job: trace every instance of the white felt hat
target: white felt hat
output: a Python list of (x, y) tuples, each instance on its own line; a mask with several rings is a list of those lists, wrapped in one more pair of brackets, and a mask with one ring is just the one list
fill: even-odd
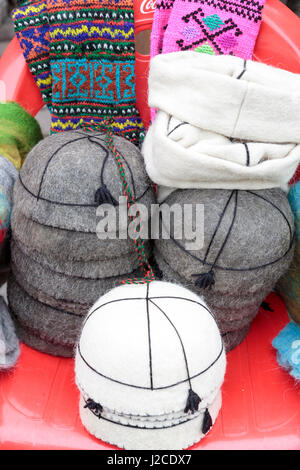
[[(166, 190), (181, 189), (221, 189), (258, 190), (272, 188), (281, 188), (287, 192), (289, 181), (293, 176), (300, 162), (300, 75), (264, 64), (228, 55), (217, 56), (190, 51), (183, 51), (166, 54), (159, 54), (151, 60), (149, 79), (149, 107), (158, 109), (156, 117), (149, 129), (145, 138), (142, 151), (145, 160), (146, 170), (152, 181)], [(162, 188), (159, 188), (158, 197), (161, 202)]]
[(206, 305), (197, 295), (180, 286), (164, 282), (155, 281), (149, 284), (125, 285), (115, 288), (101, 298), (91, 309), (84, 323), (76, 354), (76, 382), (81, 392), (80, 413), (83, 424), (93, 435), (112, 444), (129, 449), (184, 449), (197, 442), (208, 432), (217, 417), (221, 404), (220, 389), (224, 379), (226, 360), (224, 347), (216, 321)]

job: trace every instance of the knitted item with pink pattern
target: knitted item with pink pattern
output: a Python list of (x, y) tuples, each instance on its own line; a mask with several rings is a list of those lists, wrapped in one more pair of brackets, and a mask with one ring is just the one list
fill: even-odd
[(151, 57), (161, 53), (166, 53), (178, 51), (193, 50), (216, 55), (225, 54), (231, 54), (248, 60), (252, 58), (254, 48), (259, 31), (265, 0), (162, 0), (157, 2), (151, 39)]
[(175, 0), (163, 0), (161, 1), (157, 1), (153, 21), (151, 36), (151, 49), (150, 53), (152, 57), (161, 53), (162, 53), (163, 43), (163, 39), (168, 23)]

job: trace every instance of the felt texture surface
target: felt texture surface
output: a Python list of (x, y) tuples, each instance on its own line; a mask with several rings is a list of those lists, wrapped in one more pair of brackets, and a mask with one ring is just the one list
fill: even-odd
[(89, 313), (84, 323), (77, 348), (75, 366), (76, 382), (80, 389), (90, 398), (105, 407), (120, 413), (151, 416), (184, 411), (190, 388), (201, 398), (201, 409), (205, 408), (222, 384), (226, 365), (225, 351), (215, 319), (202, 299), (195, 294), (178, 285), (158, 281), (154, 281), (146, 285), (124, 285), (112, 290), (98, 300)]
[[(95, 196), (97, 191), (105, 186), (113, 198), (117, 201), (123, 195), (121, 177), (114, 157), (106, 149), (102, 134), (98, 132), (71, 131), (50, 136), (43, 140), (30, 152), (20, 173), (19, 182), (15, 185), (14, 198), (14, 204), (17, 211), (22, 205), (22, 212), (26, 217), (42, 224), (63, 229), (91, 233), (95, 233), (98, 220), (96, 211), (99, 203), (95, 202)], [(148, 206), (154, 201), (154, 194), (144, 167), (143, 159), (138, 149), (131, 143), (120, 137), (114, 136), (114, 144), (121, 155), (125, 168), (127, 182), (132, 187), (135, 200)], [(127, 218), (125, 223), (120, 223), (120, 229), (127, 228)], [(18, 185), (22, 185), (25, 191), (20, 194)], [(120, 207), (117, 207), (117, 215)]]
[(295, 322), (300, 326), (300, 184), (298, 183), (290, 189), (288, 197), (295, 219), (296, 233), (296, 238), (295, 253), (290, 267), (286, 274), (280, 279), (277, 286), (277, 290), (283, 299), (290, 315)]
[(293, 377), (297, 380), (300, 380), (300, 326), (290, 321), (285, 328), (281, 330), (277, 337), (273, 340), (272, 345), (276, 349), (277, 353), (277, 358), (279, 365), (286, 369), (290, 374)]
[(12, 205), (13, 187), (18, 174), (18, 172), (11, 161), (0, 154), (0, 286), (6, 281), (9, 269), (10, 249), (9, 243), (10, 235), (10, 221)]
[(230, 331), (222, 334), (222, 337), (225, 347), (227, 353), (234, 349), (247, 337), (250, 327), (250, 325), (247, 326), (242, 328), (234, 331)]
[(37, 120), (28, 113), (18, 104), (14, 102), (2, 102), (0, 105), (0, 154), (12, 162), (16, 169), (19, 171), (27, 154), (42, 138), (42, 133)]
[[(58, 265), (64, 263), (65, 268), (69, 263), (74, 265), (72, 269), (76, 269), (76, 262), (89, 262), (94, 263), (116, 258), (122, 256), (126, 259), (134, 250), (134, 242), (130, 239), (100, 240), (95, 233), (90, 233), (54, 228), (47, 226), (26, 218), (22, 212), (21, 207), (17, 209), (15, 205), (12, 211), (11, 222), (12, 230), (14, 239), (29, 253), (37, 251), (45, 257), (45, 262)], [(111, 263), (111, 269), (114, 270), (114, 266)], [(18, 189), (22, 190), (19, 185)], [(119, 267), (119, 263), (115, 266)]]
[[(132, 272), (137, 269), (139, 264), (137, 255), (135, 251), (127, 254), (122, 252), (116, 253), (117, 257), (112, 257), (105, 259), (82, 261), (71, 260), (73, 261), (62, 260), (57, 257), (45, 256), (42, 252), (34, 250), (30, 247), (19, 242), (12, 240), (11, 250), (14, 251), (14, 246), (17, 245), (25, 255), (38, 263), (42, 264), (51, 270), (72, 277), (79, 277), (87, 279), (98, 279), (125, 275)], [(150, 255), (150, 248), (149, 244), (146, 244), (146, 253)], [(53, 230), (52, 240), (53, 238), (55, 246), (55, 238), (56, 240), (54, 229)], [(134, 249), (133, 241), (130, 240)], [(115, 247), (117, 249), (117, 242)]]
[(222, 335), (242, 329), (243, 331), (248, 328), (253, 319), (257, 314), (261, 304), (260, 300), (253, 302), (253, 299), (245, 296), (243, 297), (239, 297), (235, 294), (231, 295), (228, 293), (225, 298), (221, 295), (217, 296), (214, 291), (202, 290), (196, 287), (194, 281), (181, 276), (174, 270), (173, 270), (160, 253), (159, 250), (155, 250), (154, 255), (156, 261), (159, 269), (162, 275), (162, 280), (169, 282), (175, 282), (196, 293), (196, 294), (204, 296), (207, 303), (212, 310), (215, 316)]
[[(294, 175), (300, 162), (300, 146), (293, 143), (279, 143), (247, 141), (247, 142), (194, 126), (171, 116), (163, 111), (159, 111), (153, 124), (149, 130), (143, 146), (143, 153), (148, 174), (155, 183), (170, 188), (206, 188), (229, 189), (251, 189), (258, 190), (268, 188), (279, 187), (286, 191), (288, 190), (288, 184)], [(187, 122), (190, 117), (186, 116)]]
[(12, 320), (9, 313), (8, 308), (5, 301), (1, 295), (0, 300), (0, 371), (3, 370), (9, 369), (15, 365), (19, 357), (20, 353), (19, 341), (16, 335), (15, 328)]
[(21, 285), (29, 284), (35, 292), (42, 292), (55, 299), (65, 302), (87, 305), (93, 304), (98, 298), (109, 290), (121, 284), (122, 280), (134, 277), (138, 271), (128, 273), (121, 276), (116, 276), (107, 278), (91, 279), (81, 277), (69, 276), (50, 269), (40, 262), (36, 262), (32, 258), (25, 255), (15, 244), (11, 254), (11, 261), (12, 271), (18, 278)]
[[(8, 284), (8, 295), (9, 309), (22, 327), (31, 335), (39, 337), (44, 343), (48, 343), (70, 349), (74, 348), (82, 322), (84, 317), (65, 311), (52, 308), (47, 305), (37, 301), (26, 293), (15, 280), (13, 277), (10, 277)], [(23, 336), (21, 340), (27, 344)]]
[(14, 315), (12, 311), (11, 312), (14, 323), (17, 335), (20, 341), (30, 347), (40, 352), (56, 356), (67, 357), (74, 357), (74, 352), (73, 348), (51, 343), (42, 339), (37, 335), (26, 327), (23, 326)]
[(300, 118), (300, 75), (253, 61), (245, 61), (238, 57), (226, 55), (216, 56), (187, 51), (158, 55), (152, 59), (149, 78), (149, 106), (160, 109), (171, 116), (188, 123), (195, 127), (236, 139), (256, 142), (285, 143), (299, 144), (300, 134), (298, 123)]
[(12, 272), (14, 278), (23, 289), (29, 296), (42, 303), (59, 310), (65, 310), (76, 315), (86, 315), (91, 306), (92, 306), (93, 302), (88, 303), (83, 299), (79, 302), (75, 302), (71, 300), (59, 299), (56, 298), (47, 292), (45, 292), (39, 288), (36, 284), (32, 285), (30, 277), (26, 277), (19, 273), (18, 269), (13, 267)]
[[(262, 302), (275, 286), (278, 280), (287, 270), (292, 260), (294, 251), (294, 223), (292, 213), (286, 196), (279, 188), (255, 192), (239, 191), (235, 193), (235, 200), (231, 191), (219, 190), (179, 190), (171, 194), (165, 201), (171, 206), (176, 203), (182, 207), (186, 204), (204, 204), (204, 212), (204, 244), (202, 249), (186, 250), (185, 243), (189, 240), (161, 239), (155, 241), (155, 256), (158, 266), (167, 280), (178, 282), (183, 284), (203, 297), (214, 313), (222, 333), (237, 330), (248, 326), (257, 313)], [(215, 284), (206, 289), (200, 287), (197, 282), (201, 275), (212, 271)], [(171, 236), (174, 235), (174, 227), (184, 222), (171, 219)], [(193, 229), (196, 223), (194, 218)]]
[[(154, 427), (160, 429), (179, 424), (194, 417), (200, 416), (206, 408), (212, 404), (219, 395), (220, 398), (220, 390), (216, 389), (211, 395), (209, 401), (206, 402), (206, 406), (204, 408), (200, 403), (199, 409), (194, 411), (194, 414), (190, 413), (185, 413), (184, 410), (176, 411), (168, 413), (155, 415), (145, 414), (141, 413), (136, 415), (128, 413), (118, 412), (118, 410), (111, 410), (111, 409), (101, 405), (102, 409), (101, 418), (105, 419), (105, 418), (114, 420), (114, 421), (124, 425), (134, 425), (140, 428), (144, 427), (148, 430)], [(89, 398), (85, 392), (81, 390), (83, 400), (88, 403)], [(92, 413), (96, 409), (89, 408)]]
[[(85, 407), (85, 401), (81, 395), (79, 408), (81, 421), (87, 430), (93, 435), (99, 439), (127, 450), (180, 450), (185, 449), (197, 442), (201, 440), (204, 436), (201, 432), (204, 416), (203, 412), (188, 420), (185, 417), (185, 423), (176, 425), (165, 429), (151, 429), (128, 427), (134, 422), (131, 417), (120, 417), (113, 414), (109, 415), (109, 420), (100, 419)], [(221, 407), (221, 394), (219, 393), (208, 409), (212, 420), (213, 425)], [(146, 422), (141, 422), (144, 426)]]
[(2, 193), (9, 199), (10, 203), (12, 199), (13, 186), (18, 175), (18, 172), (14, 166), (8, 159), (1, 155), (0, 156), (0, 182)]
[(288, 191), (288, 184), (295, 173), (300, 161), (300, 135), (296, 120), (299, 113), (300, 96), (299, 89), (300, 80), (299, 75), (252, 61), (244, 61), (237, 57), (223, 55), (218, 57), (192, 52), (177, 53), (157, 55), (151, 62), (149, 81), (149, 106), (158, 109), (158, 113), (146, 136), (142, 150), (148, 174), (156, 184), (172, 188), (264, 189), (278, 187)]
[(0, 155), (0, 218), (1, 236), (2, 242), (7, 233), (7, 229), (9, 228), (11, 212), (12, 201), (13, 191), (13, 187), (16, 179), (18, 175), (18, 172), (12, 163), (6, 158)]

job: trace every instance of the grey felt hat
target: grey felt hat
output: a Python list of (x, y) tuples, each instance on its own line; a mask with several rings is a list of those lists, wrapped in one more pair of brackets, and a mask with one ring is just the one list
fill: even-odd
[[(43, 343), (51, 345), (51, 349), (55, 346), (62, 347), (68, 351), (71, 357), (74, 352), (74, 348), (83, 320), (83, 316), (73, 313), (51, 307), (36, 300), (25, 292), (12, 276), (8, 282), (8, 299), (10, 311), (13, 317), (17, 322), (16, 328), (17, 330), (21, 327), (26, 331), (29, 336), (33, 335), (34, 338), (39, 338)], [(21, 335), (20, 340), (29, 345), (25, 337)], [(42, 352), (48, 352), (44, 347)]]
[[(228, 352), (236, 347), (242, 341), (249, 331), (250, 325), (253, 319), (257, 314), (260, 305), (257, 306), (252, 304), (250, 298), (250, 315), (249, 312), (249, 306), (247, 302), (249, 303), (249, 299), (240, 299), (234, 298), (233, 302), (240, 301), (240, 305), (235, 308), (231, 305), (226, 297), (220, 296), (220, 300), (225, 304), (223, 307), (218, 308), (214, 305), (213, 311), (219, 326), (226, 350)], [(195, 286), (193, 282), (178, 275), (163, 258), (159, 251), (155, 248), (154, 255), (157, 267), (157, 271), (158, 277), (165, 281), (178, 283), (179, 284), (198, 294), (200, 291)], [(208, 299), (210, 292), (206, 292), (206, 293), (201, 296)]]
[(20, 285), (24, 287), (27, 291), (35, 292), (37, 298), (44, 293), (55, 302), (57, 300), (67, 303), (77, 304), (80, 306), (89, 308), (98, 298), (109, 290), (121, 284), (121, 281), (135, 276), (138, 271), (131, 272), (123, 275), (103, 278), (88, 278), (77, 276), (69, 276), (51, 269), (42, 263), (42, 258), (38, 261), (24, 254), (21, 248), (15, 243), (13, 243), (11, 265), (13, 274), (17, 278)]
[(182, 207), (186, 204), (204, 204), (204, 243), (203, 248), (191, 251), (185, 248), (187, 239), (174, 239), (174, 229), (177, 220), (171, 220), (171, 239), (158, 239), (155, 244), (155, 259), (164, 279), (179, 282), (202, 296), (215, 314), (220, 330), (223, 335), (229, 332), (246, 331), (258, 311), (261, 304), (291, 263), (294, 250), (294, 219), (285, 193), (279, 189), (256, 191), (200, 190), (178, 190), (170, 195), (164, 202), (170, 205), (178, 204)]
[(12, 311), (12, 317), (14, 321), (16, 333), (20, 341), (30, 347), (40, 352), (48, 354), (55, 356), (65, 357), (70, 358), (74, 356), (74, 347), (68, 347), (57, 344), (52, 343), (48, 340), (46, 341), (26, 327), (23, 326), (14, 315)]
[[(102, 133), (79, 130), (50, 136), (38, 144), (28, 155), (15, 186), (12, 219), (11, 265), (12, 275), (8, 282), (8, 301), (20, 338), (28, 345), (50, 354), (72, 356), (74, 345), (85, 315), (98, 298), (127, 279), (142, 276), (134, 241), (127, 236), (127, 213), (113, 239), (103, 240), (98, 238), (97, 230), (98, 216), (97, 207), (107, 203), (109, 208), (115, 207), (117, 222), (119, 212), (128, 206), (125, 200), (119, 207), (119, 196), (124, 196), (120, 171), (113, 155), (108, 151)], [(125, 176), (132, 190), (134, 200), (148, 207), (155, 201), (152, 186), (144, 169), (143, 157), (134, 145), (119, 137), (114, 137), (114, 144), (118, 151), (125, 169)], [(151, 244), (145, 243), (145, 253), (150, 254)], [(121, 230), (126, 239), (117, 238)]]
[[(53, 259), (56, 264), (60, 262), (87, 261), (101, 261), (113, 259), (111, 275), (114, 275), (114, 268), (120, 265), (115, 265), (115, 258), (125, 255), (136, 253), (134, 241), (127, 236), (123, 239), (118, 237), (118, 233), (115, 239), (110, 239), (102, 240), (98, 238), (97, 233), (90, 233), (51, 227), (34, 221), (27, 218), (22, 212), (22, 207), (17, 208), (14, 204), (11, 219), (11, 225), (14, 238), (22, 245), (26, 246), (27, 252), (31, 252), (37, 251), (41, 253), (51, 261)], [(145, 240), (145, 246), (149, 248), (150, 243)]]
[[(80, 333), (83, 321), (88, 311), (95, 301), (88, 302), (85, 297), (81, 301), (58, 299), (51, 295), (46, 288), (44, 292), (38, 285), (38, 281), (31, 284), (31, 279), (30, 274), (26, 276), (18, 270), (14, 264), (12, 264), (12, 273), (9, 278), (8, 283), (8, 301), (10, 312), (14, 321), (16, 330), (20, 340), (29, 346), (40, 351), (55, 355), (71, 357), (74, 355), (74, 349), (78, 336)], [(117, 277), (105, 280), (105, 284), (99, 284), (99, 288), (94, 290), (94, 297), (96, 300), (110, 289), (121, 285), (121, 277)], [(140, 270), (136, 270), (127, 277), (132, 278), (141, 276)], [(19, 266), (23, 266), (20, 253), (18, 253)], [(46, 279), (51, 280), (51, 276), (48, 274)], [(15, 248), (13, 252), (15, 254), (18, 248)], [(88, 298), (92, 298), (90, 292)], [(42, 283), (43, 289), (46, 284)]]
[[(53, 271), (73, 277), (80, 277), (88, 279), (102, 278), (119, 276), (130, 273), (138, 267), (139, 260), (132, 239), (130, 242), (133, 251), (124, 253), (121, 249), (122, 245), (120, 242), (119, 250), (115, 252), (118, 243), (115, 243), (114, 250), (110, 253), (110, 257), (100, 259), (80, 260), (72, 260), (64, 259), (58, 256), (51, 256), (51, 254), (47, 254), (42, 250), (36, 250), (31, 246), (21, 242), (19, 235), (22, 231), (14, 231), (13, 238), (11, 244), (12, 251), (14, 251), (14, 245), (20, 248), (24, 254)], [(48, 236), (48, 242), (50, 246), (52, 241), (56, 246), (57, 240), (55, 229), (49, 229), (54, 232)], [(145, 243), (145, 252), (149, 255), (151, 251), (151, 243)], [(67, 253), (67, 246), (64, 252)], [(32, 233), (34, 239), (34, 230)], [(114, 252), (115, 256), (111, 256)], [(102, 242), (98, 241), (99, 245)]]
[[(100, 132), (86, 132), (82, 130), (77, 130), (51, 135), (37, 144), (28, 155), (22, 168), (14, 189), (14, 202), (15, 210), (20, 211), (29, 219), (48, 226), (81, 232), (96, 233), (97, 207), (104, 203), (114, 204), (118, 213), (119, 196), (123, 196), (123, 187), (119, 169), (114, 157), (107, 149), (104, 139), (104, 134)], [(132, 190), (134, 200), (149, 206), (154, 200), (152, 185), (145, 171), (143, 159), (139, 150), (131, 143), (120, 137), (114, 136), (114, 144), (121, 157), (125, 172), (126, 179)]]

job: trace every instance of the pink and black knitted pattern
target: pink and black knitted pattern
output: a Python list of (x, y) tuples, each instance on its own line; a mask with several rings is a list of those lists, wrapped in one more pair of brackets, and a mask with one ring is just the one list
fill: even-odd
[(168, 53), (178, 51), (194, 50), (216, 55), (225, 54), (231, 54), (246, 59), (251, 59), (260, 27), (265, 0), (162, 0), (158, 0), (156, 8), (151, 40), (151, 57), (161, 53)]

